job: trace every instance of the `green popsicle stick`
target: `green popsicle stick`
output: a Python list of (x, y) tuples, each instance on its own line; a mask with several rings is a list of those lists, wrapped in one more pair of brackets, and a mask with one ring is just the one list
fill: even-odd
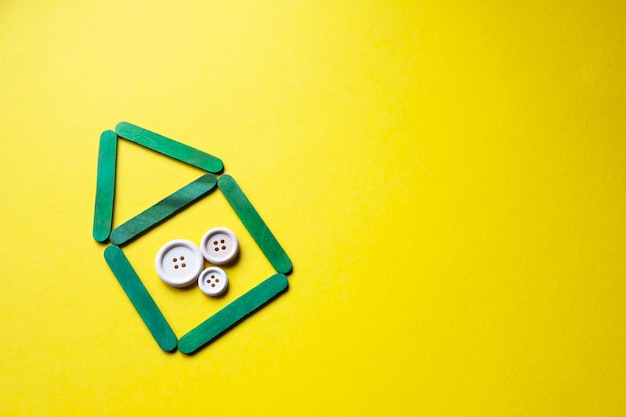
[(199, 150), (151, 131), (142, 128), (127, 122), (120, 122), (115, 126), (115, 131), (120, 137), (170, 157), (212, 173), (219, 173), (223, 168), (223, 162), (218, 158)]
[(292, 268), (292, 264), (289, 258), (272, 233), (233, 178), (228, 175), (222, 175), (218, 180), (218, 186), (231, 206), (269, 261), (278, 273), (288, 274)]
[(215, 176), (211, 174), (206, 174), (180, 189), (141, 213), (116, 228), (111, 232), (110, 237), (111, 243), (120, 246), (124, 244), (157, 225), (207, 194), (214, 189), (217, 181)]
[(259, 308), (287, 289), (288, 283), (286, 276), (282, 274), (275, 274), (261, 283), (203, 322), (183, 336), (181, 338), (178, 345), (180, 351), (185, 354), (191, 354), (212, 341), (238, 323)]
[(158, 344), (165, 351), (173, 351), (177, 345), (177, 338), (170, 326), (132, 267), (130, 263), (120, 248), (116, 246), (109, 246), (105, 249), (104, 256), (110, 268), (135, 308)]
[(103, 131), (100, 137), (98, 158), (97, 179), (95, 204), (93, 229), (92, 234), (94, 239), (99, 242), (103, 242), (108, 238), (111, 231), (115, 188), (116, 157), (117, 151), (117, 136), (112, 130)]

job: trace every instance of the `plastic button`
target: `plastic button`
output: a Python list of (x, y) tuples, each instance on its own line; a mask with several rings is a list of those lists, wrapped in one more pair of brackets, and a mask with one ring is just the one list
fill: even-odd
[(202, 238), (200, 248), (206, 260), (213, 264), (220, 265), (226, 264), (235, 258), (238, 253), (239, 249), (238, 239), (232, 231), (224, 227), (217, 227), (206, 232)]
[(225, 271), (218, 267), (210, 267), (202, 271), (198, 279), (198, 286), (203, 293), (210, 296), (219, 296), (228, 288), (228, 279)]
[(158, 252), (155, 259), (155, 266), (159, 277), (166, 283), (175, 287), (183, 287), (189, 285), (195, 281), (204, 266), (204, 260), (201, 252), (193, 242), (181, 239), (177, 239), (166, 243)]

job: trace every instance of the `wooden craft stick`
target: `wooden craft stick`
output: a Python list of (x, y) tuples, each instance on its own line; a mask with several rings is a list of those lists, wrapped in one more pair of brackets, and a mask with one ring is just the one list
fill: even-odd
[(178, 345), (180, 351), (185, 354), (191, 354), (212, 341), (244, 319), (262, 306), (287, 289), (288, 283), (286, 276), (282, 274), (275, 274), (261, 283), (203, 322), (183, 336), (181, 338)]
[(233, 178), (228, 175), (222, 175), (218, 180), (218, 186), (231, 206), (259, 247), (277, 272), (285, 274), (290, 272), (292, 268), (292, 264), (289, 258), (272, 233)]
[(98, 159), (96, 192), (93, 229), (92, 234), (94, 239), (99, 242), (105, 242), (111, 232), (115, 186), (116, 156), (117, 154), (117, 136), (112, 130), (103, 131), (100, 137)]
[(162, 222), (204, 196), (214, 189), (216, 184), (216, 177), (211, 174), (206, 174), (180, 189), (141, 213), (116, 228), (110, 233), (110, 242), (116, 245), (121, 246)]
[(177, 338), (170, 326), (143, 284), (134, 270), (127, 258), (119, 247), (112, 245), (105, 249), (104, 256), (110, 268), (148, 329), (160, 347), (165, 351), (173, 351), (177, 345)]
[(127, 122), (119, 122), (115, 128), (115, 132), (122, 138), (170, 157), (212, 173), (220, 173), (223, 169), (223, 163), (219, 158), (169, 138)]

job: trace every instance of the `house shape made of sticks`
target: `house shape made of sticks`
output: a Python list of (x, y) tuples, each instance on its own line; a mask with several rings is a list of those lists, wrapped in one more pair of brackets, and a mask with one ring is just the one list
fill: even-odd
[[(258, 310), (288, 289), (287, 275), (292, 271), (292, 262), (268, 227), (232, 176), (223, 173), (224, 165), (219, 158), (174, 140), (127, 122), (120, 122), (114, 129), (105, 131), (100, 135), (93, 231), (93, 237), (96, 241), (109, 244), (104, 251), (105, 260), (138, 313), (159, 346), (165, 351), (174, 351), (177, 347), (183, 354), (191, 354), (206, 346), (247, 317)], [(277, 272), (272, 275), (185, 334), (178, 338), (124, 253), (123, 246), (164, 222), (185, 208), (199, 201), (216, 188), (222, 193), (262, 252)], [(126, 140), (179, 161), (201, 169), (206, 173), (119, 226), (112, 229), (115, 189), (117, 146), (119, 140)]]

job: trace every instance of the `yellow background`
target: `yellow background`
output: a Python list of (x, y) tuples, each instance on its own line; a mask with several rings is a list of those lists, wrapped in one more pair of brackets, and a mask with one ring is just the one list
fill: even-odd
[[(0, 414), (4, 416), (202, 416), (340, 416), (353, 415), (488, 416), (626, 416), (626, 82), (626, 7), (622, 1), (339, 2), (149, 1), (4, 1), (0, 2), (1, 290)], [(124, 119), (220, 156), (294, 261), (289, 291), (194, 357), (160, 351), (102, 259), (103, 247), (91, 238), (99, 134)], [(217, 192), (131, 245), (126, 252), (179, 336), (269, 275), (273, 270)], [(241, 237), (242, 259), (231, 271), (231, 290), (224, 300), (210, 300), (197, 291), (166, 288), (156, 277), (151, 263), (159, 246), (178, 236), (196, 241), (210, 226), (230, 226)], [(125, 142), (119, 148), (116, 226), (198, 176), (201, 172)]]

